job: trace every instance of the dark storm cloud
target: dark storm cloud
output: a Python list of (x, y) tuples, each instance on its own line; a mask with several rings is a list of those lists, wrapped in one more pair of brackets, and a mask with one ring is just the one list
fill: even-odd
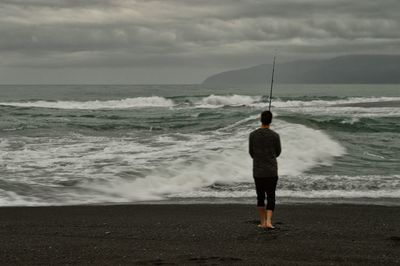
[(310, 57), (315, 58), (354, 53), (398, 53), (400, 46), (400, 20), (398, 15), (400, 5), (397, 0), (374, 1), (370, 0), (337, 1), (317, 0), (296, 0), (282, 1), (250, 0), (246, 1), (234, 0), (164, 0), (160, 1), (96, 0), (6, 0), (0, 2), (0, 55), (2, 59), (0, 66), (7, 67), (40, 67), (44, 68), (71, 67), (151, 67), (156, 68), (185, 66), (229, 68), (264, 63), (278, 47), (282, 59), (287, 60)]

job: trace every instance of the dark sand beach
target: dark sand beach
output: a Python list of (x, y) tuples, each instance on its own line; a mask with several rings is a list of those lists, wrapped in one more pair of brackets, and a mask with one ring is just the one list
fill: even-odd
[(324, 205), (320, 204), (282, 205), (277, 206), (275, 221), (277, 229), (270, 231), (257, 228), (257, 219), (255, 207), (248, 205), (160, 205), (83, 206), (59, 207), (8, 207), (0, 208), (0, 265), (200, 265), (391, 265), (400, 265), (400, 207), (356, 205)]

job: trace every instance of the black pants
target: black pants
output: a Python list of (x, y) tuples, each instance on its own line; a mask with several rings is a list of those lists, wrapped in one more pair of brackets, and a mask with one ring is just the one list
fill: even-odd
[(275, 208), (275, 192), (277, 184), (278, 178), (279, 177), (266, 177), (264, 178), (255, 178), (254, 177), (257, 196), (257, 206), (260, 207), (264, 207), (265, 205), (265, 193), (267, 196), (267, 204), (266, 209), (269, 210), (274, 210)]

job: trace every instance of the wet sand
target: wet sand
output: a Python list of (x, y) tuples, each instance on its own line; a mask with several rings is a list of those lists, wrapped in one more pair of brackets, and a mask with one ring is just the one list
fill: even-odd
[(0, 207), (0, 265), (193, 265), (400, 265), (400, 207), (371, 206), (363, 205), (326, 205), (321, 204), (281, 205), (277, 206), (275, 221), (277, 230), (268, 230), (257, 228), (256, 207), (248, 205), (185, 205), (140, 205), (49, 207)]

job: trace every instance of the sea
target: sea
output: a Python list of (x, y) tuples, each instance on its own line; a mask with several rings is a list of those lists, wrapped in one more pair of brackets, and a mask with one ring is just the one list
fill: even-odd
[[(268, 107), (269, 86), (228, 87), (193, 85), (0, 85), (0, 206), (45, 206), (49, 205), (183, 203), (255, 203), (255, 192), (252, 174), (252, 162), (248, 152), (248, 134), (259, 127), (259, 114)], [(279, 176), (277, 191), (277, 202), (294, 204), (312, 202), (333, 204), (342, 203), (400, 205), (400, 104), (375, 104), (400, 101), (400, 85), (334, 85), (276, 84), (272, 101), (273, 120), (271, 128), (281, 135), (282, 153), (278, 160)]]

